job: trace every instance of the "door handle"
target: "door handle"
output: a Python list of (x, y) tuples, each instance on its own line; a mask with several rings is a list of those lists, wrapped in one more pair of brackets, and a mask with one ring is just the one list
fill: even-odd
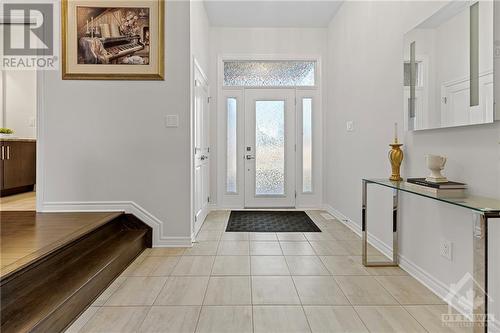
[(4, 160), (5, 158), (5, 146), (1, 146), (1, 160)]
[(7, 152), (7, 160), (10, 160), (10, 146), (7, 146), (7, 150), (6, 148)]
[(249, 160), (255, 159), (255, 157), (251, 155), (246, 155), (246, 159)]

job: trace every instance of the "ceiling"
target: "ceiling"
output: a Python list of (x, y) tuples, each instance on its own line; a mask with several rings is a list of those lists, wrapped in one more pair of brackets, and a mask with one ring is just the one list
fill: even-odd
[(436, 28), (440, 26), (445, 22), (462, 12), (469, 9), (471, 3), (467, 1), (453, 1), (445, 5), (434, 14), (419, 25), (417, 28), (424, 29), (432, 29)]
[(326, 27), (341, 6), (342, 1), (330, 0), (317, 1), (313, 0), (298, 1), (264, 0), (256, 0), (252, 1), (240, 0), (205, 0), (205, 8), (209, 19), (212, 26), (225, 27), (297, 27), (301, 28), (308, 27)]

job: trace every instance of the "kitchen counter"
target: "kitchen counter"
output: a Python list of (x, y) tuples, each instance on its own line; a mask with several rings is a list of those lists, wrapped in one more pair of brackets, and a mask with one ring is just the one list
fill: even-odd
[(10, 142), (14, 141), (21, 142), (36, 142), (36, 139), (34, 138), (30, 138), (12, 137), (0, 137), (0, 142)]

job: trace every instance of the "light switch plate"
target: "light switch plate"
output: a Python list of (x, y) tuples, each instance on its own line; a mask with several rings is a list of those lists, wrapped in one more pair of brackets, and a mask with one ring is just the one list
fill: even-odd
[(179, 120), (178, 115), (167, 115), (165, 118), (165, 126), (169, 128), (176, 127), (180, 126), (179, 125)]

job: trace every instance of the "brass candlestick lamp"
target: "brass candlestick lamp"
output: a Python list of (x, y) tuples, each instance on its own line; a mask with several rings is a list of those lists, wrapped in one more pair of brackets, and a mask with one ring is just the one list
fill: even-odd
[(394, 143), (390, 144), (391, 149), (389, 152), (388, 156), (391, 163), (392, 172), (391, 176), (388, 180), (395, 181), (402, 181), (403, 179), (400, 174), (400, 169), (404, 156), (403, 152), (400, 148), (404, 145), (398, 142), (397, 129), (397, 123), (395, 123), (395, 130)]

